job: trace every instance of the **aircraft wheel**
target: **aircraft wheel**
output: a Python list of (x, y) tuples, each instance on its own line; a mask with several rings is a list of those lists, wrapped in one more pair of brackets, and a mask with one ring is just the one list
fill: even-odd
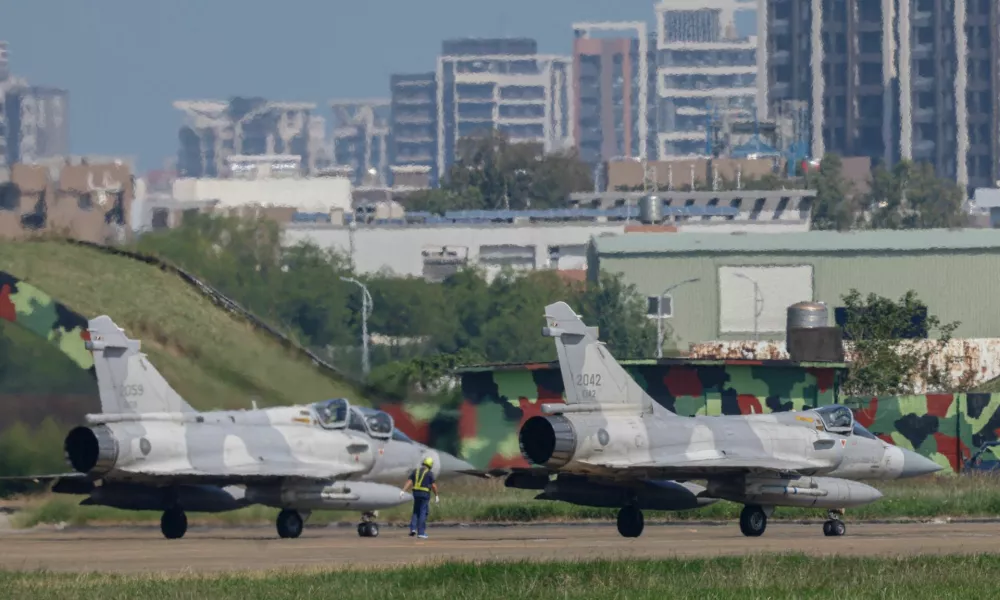
[(296, 538), (300, 536), (303, 529), (303, 520), (297, 511), (286, 509), (280, 512), (277, 518), (276, 522), (278, 534), (282, 538)]
[(641, 510), (631, 506), (626, 506), (620, 509), (617, 520), (617, 527), (620, 534), (624, 537), (639, 537), (644, 529), (644, 518)]
[(177, 508), (171, 508), (164, 512), (161, 518), (161, 531), (165, 538), (170, 539), (179, 539), (185, 535), (187, 527), (187, 521), (185, 512)]
[(373, 521), (369, 521), (367, 522), (363, 522), (358, 524), (357, 530), (360, 537), (377, 537), (379, 533), (378, 525)]
[(758, 506), (746, 505), (741, 512), (740, 519), (740, 527), (741, 531), (745, 536), (752, 537), (756, 537), (762, 535), (766, 529), (767, 517), (762, 508)]
[(824, 535), (830, 537), (843, 536), (846, 532), (846, 526), (841, 520), (831, 519), (823, 523), (823, 529)]

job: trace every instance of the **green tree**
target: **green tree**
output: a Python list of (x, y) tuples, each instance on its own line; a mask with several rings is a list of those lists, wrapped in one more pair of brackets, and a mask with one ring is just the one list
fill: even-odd
[(429, 191), (411, 196), (407, 204), (438, 212), (463, 208), (500, 209), (519, 209), (564, 206), (567, 196), (573, 192), (592, 189), (592, 179), (590, 169), (574, 151), (544, 153), (540, 145), (527, 143), (512, 143), (503, 132), (493, 130), (459, 140), (456, 160), (443, 179), (440, 191)]
[[(841, 298), (846, 311), (845, 337), (851, 348), (851, 363), (847, 379), (841, 389), (846, 396), (893, 395), (911, 393), (920, 380), (924, 380), (930, 389), (940, 389), (948, 385), (950, 365), (932, 367), (931, 359), (939, 356), (960, 322), (944, 324), (935, 316), (929, 313), (926, 304), (918, 299), (916, 293), (910, 290), (897, 301), (871, 293), (863, 298), (857, 290), (853, 289)], [(936, 330), (938, 334), (934, 340), (930, 338), (931, 332)], [(923, 345), (913, 341), (928, 339)]]
[(353, 340), (350, 324), (354, 316), (349, 307), (349, 299), (357, 287), (340, 279), (352, 275), (348, 260), (339, 253), (308, 243), (300, 243), (283, 250), (281, 269), (274, 272), (258, 297), (259, 302), (266, 302), (270, 308), (264, 310), (281, 324), (289, 327), (301, 337), (300, 343), (319, 347), (335, 344), (351, 344)]
[(862, 220), (865, 227), (873, 229), (910, 229), (959, 227), (967, 223), (968, 216), (963, 212), (964, 190), (955, 182), (937, 177), (932, 166), (927, 163), (915, 164), (909, 161), (900, 161), (890, 171), (880, 165), (873, 170), (871, 188), (865, 199)]
[(819, 169), (806, 175), (806, 186), (817, 190), (812, 212), (812, 228), (818, 230), (848, 230), (855, 224), (857, 209), (853, 196), (853, 187), (842, 175), (842, 159), (837, 154), (827, 154), (822, 158)]
[(407, 210), (443, 214), (448, 211), (469, 210), (482, 210), (486, 208), (486, 204), (482, 194), (478, 188), (472, 187), (460, 190), (439, 188), (421, 190), (407, 194), (403, 200)]
[(656, 324), (646, 317), (646, 306), (643, 297), (637, 293), (634, 284), (624, 284), (623, 275), (601, 271), (597, 282), (588, 282), (576, 300), (577, 305), (570, 304), (589, 325), (596, 325), (599, 329), (600, 338), (615, 357), (620, 359), (637, 358), (647, 358), (655, 355), (656, 343)]
[(481, 332), (484, 354), (489, 361), (499, 362), (550, 361), (556, 358), (552, 341), (540, 335), (543, 325), (544, 307), (548, 304), (569, 298), (569, 289), (565, 282), (555, 271), (543, 270), (520, 274), (509, 271), (503, 272), (492, 281), (489, 287), (490, 308), (487, 320), (482, 326)]

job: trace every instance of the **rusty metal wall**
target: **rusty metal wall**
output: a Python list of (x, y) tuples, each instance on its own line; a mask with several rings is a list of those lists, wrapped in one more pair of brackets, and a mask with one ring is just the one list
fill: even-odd
[[(950, 384), (955, 387), (973, 388), (1000, 376), (1000, 338), (951, 339), (942, 352), (934, 356), (926, 367), (925, 374), (930, 373), (932, 368), (942, 369), (950, 364)], [(784, 341), (709, 341), (690, 345), (690, 358), (715, 358), (756, 360), (760, 359), (781, 360), (789, 359)], [(920, 394), (938, 391), (928, 389), (923, 378), (919, 378), (910, 393)], [(845, 357), (848, 362), (854, 359), (851, 345), (848, 341), (845, 345)], [(925, 347), (934, 341), (919, 340), (906, 343)]]

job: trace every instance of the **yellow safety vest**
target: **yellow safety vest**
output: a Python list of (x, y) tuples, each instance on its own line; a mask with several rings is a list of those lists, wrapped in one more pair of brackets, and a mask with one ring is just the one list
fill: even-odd
[(423, 480), (426, 475), (430, 470), (425, 468), (418, 468), (415, 472), (415, 476), (413, 490), (416, 491), (430, 491), (428, 487), (423, 487)]

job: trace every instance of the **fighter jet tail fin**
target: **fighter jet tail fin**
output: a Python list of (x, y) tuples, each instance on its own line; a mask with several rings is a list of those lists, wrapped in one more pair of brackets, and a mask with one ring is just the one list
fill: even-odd
[(107, 316), (103, 315), (90, 320), (88, 324), (89, 340), (86, 345), (93, 354), (102, 410), (103, 414), (129, 414), (197, 412), (171, 387), (140, 350), (140, 341), (131, 339)]
[(656, 403), (613, 357), (604, 345), (599, 341), (597, 328), (586, 326), (566, 303), (561, 301), (546, 306), (545, 313), (547, 325), (543, 330), (543, 335), (554, 338), (568, 405), (594, 405), (598, 407), (631, 410), (634, 406), (635, 412), (670, 412), (660, 407), (653, 409)]

